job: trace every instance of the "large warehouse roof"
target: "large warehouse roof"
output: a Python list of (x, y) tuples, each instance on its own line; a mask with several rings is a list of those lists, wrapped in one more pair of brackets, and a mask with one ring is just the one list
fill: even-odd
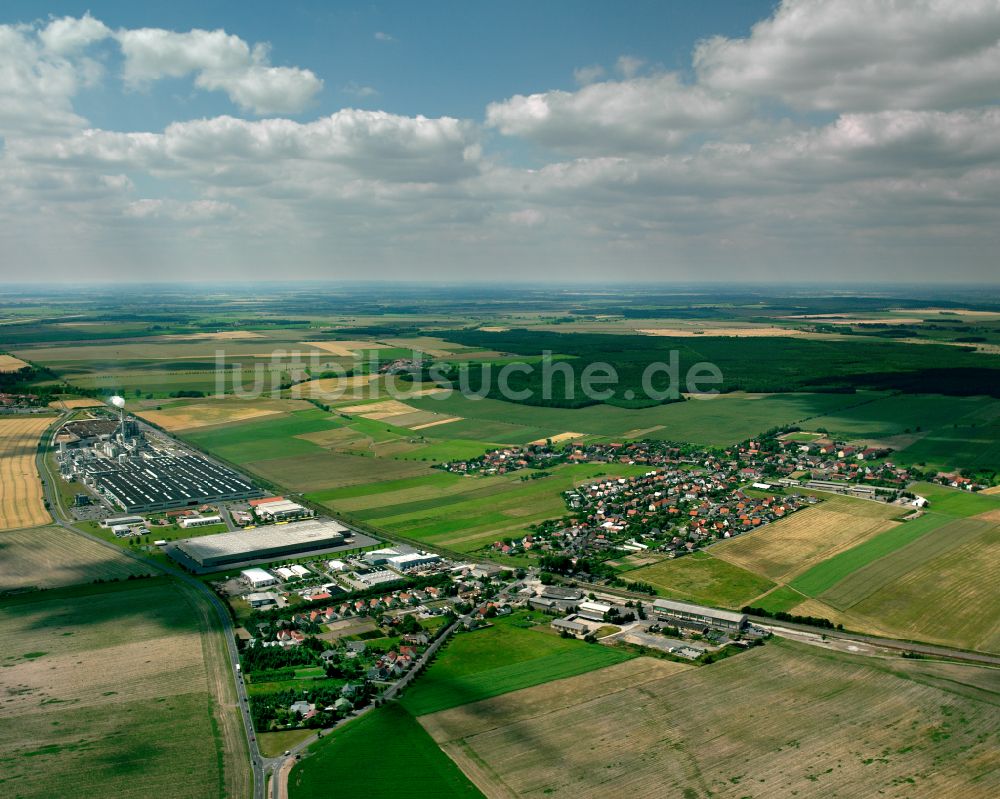
[(654, 609), (670, 611), (686, 614), (718, 619), (739, 624), (746, 620), (746, 615), (729, 611), (721, 610), (679, 601), (663, 599), (658, 599), (653, 602)]
[(291, 554), (296, 551), (304, 552), (339, 545), (349, 530), (337, 521), (320, 519), (294, 523), (271, 526), (188, 539), (179, 542), (177, 546), (191, 558), (203, 565), (218, 564), (273, 554)]

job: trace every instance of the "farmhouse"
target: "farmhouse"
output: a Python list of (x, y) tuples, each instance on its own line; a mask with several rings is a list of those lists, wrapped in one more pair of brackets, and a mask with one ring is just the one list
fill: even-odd
[(278, 584), (278, 580), (270, 573), (260, 568), (251, 568), (241, 571), (241, 578), (250, 587), (256, 589)]
[(727, 631), (738, 632), (747, 626), (747, 615), (743, 614), (710, 608), (689, 603), (663, 599), (656, 599), (653, 604), (653, 608), (660, 621), (666, 621), (687, 626), (700, 627), (711, 627)]
[(271, 527), (259, 528), (252, 530), (224, 533), (179, 541), (170, 554), (177, 558), (177, 551), (202, 567), (221, 567), (228, 564), (302, 554), (334, 548), (344, 543), (347, 528), (334, 520), (312, 520)]

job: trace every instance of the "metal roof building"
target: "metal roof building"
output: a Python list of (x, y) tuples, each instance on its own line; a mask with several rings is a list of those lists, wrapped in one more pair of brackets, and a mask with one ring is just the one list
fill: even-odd
[(337, 547), (343, 543), (348, 529), (335, 520), (313, 520), (212, 535), (180, 541), (176, 546), (182, 553), (202, 567), (219, 567), (238, 562), (297, 555)]
[(708, 626), (737, 631), (746, 626), (748, 618), (745, 614), (711, 608), (679, 601), (663, 599), (656, 599), (653, 604), (653, 608), (661, 620), (667, 620), (690, 625)]

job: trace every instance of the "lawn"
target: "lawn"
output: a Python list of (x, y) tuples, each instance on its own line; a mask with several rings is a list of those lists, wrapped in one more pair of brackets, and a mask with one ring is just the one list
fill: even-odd
[(794, 607), (804, 601), (807, 597), (788, 586), (783, 585), (778, 587), (763, 597), (756, 600), (752, 603), (754, 607), (761, 608), (772, 613), (791, 611)]
[(427, 732), (399, 705), (392, 703), (367, 713), (311, 746), (308, 755), (294, 768), (289, 777), (289, 796), (293, 799), (324, 799), (332, 794), (391, 799), (402, 797), (426, 797), (430, 799), (449, 799), (453, 797), (482, 797), (481, 793), (440, 749)]
[(629, 659), (631, 655), (619, 650), (553, 635), (528, 627), (539, 620), (548, 621), (543, 615), (521, 612), (496, 619), (491, 627), (458, 634), (442, 649), (426, 672), (402, 698), (401, 704), (414, 715), (420, 715), (476, 701), (534, 685), (579, 674)]
[(653, 585), (659, 595), (675, 599), (683, 599), (723, 607), (738, 608), (775, 586), (774, 582), (740, 567), (714, 557), (704, 552), (697, 552), (689, 555), (667, 560), (621, 574), (622, 578), (628, 581), (646, 582)]
[(902, 547), (935, 530), (948, 522), (948, 517), (933, 513), (928, 513), (918, 519), (901, 524), (878, 534), (864, 542), (823, 561), (792, 580), (788, 585), (807, 596), (815, 597), (827, 590), (856, 570)]

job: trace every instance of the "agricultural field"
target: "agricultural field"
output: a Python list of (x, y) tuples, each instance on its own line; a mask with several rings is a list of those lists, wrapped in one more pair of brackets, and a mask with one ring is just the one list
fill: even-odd
[(28, 365), (26, 362), (11, 355), (0, 353), (0, 373), (14, 372), (18, 371)]
[(837, 496), (831, 496), (818, 505), (806, 508), (760, 529), (713, 545), (710, 550), (714, 556), (773, 580), (783, 582), (814, 564), (896, 525), (891, 519), (904, 514), (905, 510), (894, 506)]
[(924, 483), (913, 483), (908, 489), (914, 493), (924, 497), (928, 500), (930, 509), (935, 513), (960, 518), (1000, 510), (1000, 496), (978, 493), (971, 493), (936, 484)]
[(803, 423), (812, 417), (860, 402), (857, 396), (809, 394), (754, 395), (735, 393), (639, 409), (632, 409), (601, 405), (570, 409), (521, 405), (493, 399), (469, 399), (455, 393), (447, 397), (431, 397), (412, 400), (407, 403), (420, 409), (461, 417), (467, 421), (448, 425), (449, 435), (460, 431), (464, 438), (495, 440), (505, 443), (524, 443), (569, 431), (613, 438), (634, 438), (646, 436), (659, 439), (683, 441), (711, 446), (727, 446), (782, 424)]
[(159, 578), (28, 594), (0, 601), (0, 636), (6, 643), (1, 678), (4, 700), (0, 701), (0, 755), (5, 765), (2, 781), (5, 794), (24, 798), (62, 796), (170, 797), (240, 796), (248, 794), (249, 775), (229, 678), (225, 677), (221, 635), (199, 603), (191, 603), (187, 589)]
[(0, 532), (0, 595), (32, 589), (46, 589), (91, 582), (99, 579), (105, 581), (122, 580), (134, 575), (144, 574), (148, 572), (140, 563), (85, 538), (73, 534), (59, 527), (52, 526)]
[[(413, 718), (397, 704), (390, 703), (351, 721), (312, 746), (304, 759), (295, 766), (288, 779), (288, 794), (291, 799), (317, 799), (329, 797), (333, 786), (338, 795), (370, 797), (374, 799), (393, 799), (404, 796), (419, 799), (474, 799), (483, 795), (462, 772), (438, 747), (434, 741)], [(363, 767), (367, 763), (371, 763), (374, 755), (381, 766)]]
[(622, 573), (622, 579), (647, 583), (653, 586), (659, 595), (673, 599), (688, 600), (705, 604), (739, 608), (775, 586), (774, 582), (724, 560), (719, 559), (706, 552), (697, 552), (680, 558), (662, 560), (658, 563)]
[(865, 659), (776, 639), (766, 646), (706, 667), (640, 677), (638, 686), (624, 678), (592, 693), (591, 685), (601, 671), (420, 718), (421, 723), (487, 797), (541, 796), (602, 797), (612, 794), (633, 797), (703, 797), (796, 796), (802, 799), (881, 795), (902, 799), (915, 795), (989, 797), (1000, 791), (1000, 758), (995, 721), (996, 699), (1000, 684), (993, 669), (916, 661)]
[(0, 530), (6, 530), (39, 526), (51, 520), (43, 502), (43, 491), (35, 461), (38, 443), (42, 434), (53, 421), (52, 417), (30, 416), (0, 417)]
[(143, 409), (135, 412), (144, 419), (170, 432), (176, 432), (240, 422), (298, 411), (309, 410), (313, 407), (304, 401), (274, 400), (245, 400), (230, 398), (172, 404), (161, 410)]
[[(401, 704), (411, 714), (419, 716), (593, 670), (630, 659), (631, 655), (623, 651), (554, 635), (548, 627), (549, 618), (541, 614), (520, 611), (509, 616), (493, 619), (490, 627), (456, 634), (441, 650), (425, 673), (403, 696)], [(542, 629), (531, 629), (536, 624), (544, 625)]]
[[(334, 491), (309, 494), (310, 498), (352, 518), (404, 537), (463, 552), (472, 552), (503, 537), (524, 534), (529, 524), (566, 514), (562, 492), (599, 475), (628, 476), (646, 471), (639, 466), (596, 464), (558, 465), (547, 477), (525, 481), (520, 473), (494, 477), (462, 477), (445, 473), (432, 472), (412, 483), (407, 480), (386, 482), (378, 493), (352, 494), (342, 495)], [(396, 491), (391, 490), (397, 485), (403, 487)]]

